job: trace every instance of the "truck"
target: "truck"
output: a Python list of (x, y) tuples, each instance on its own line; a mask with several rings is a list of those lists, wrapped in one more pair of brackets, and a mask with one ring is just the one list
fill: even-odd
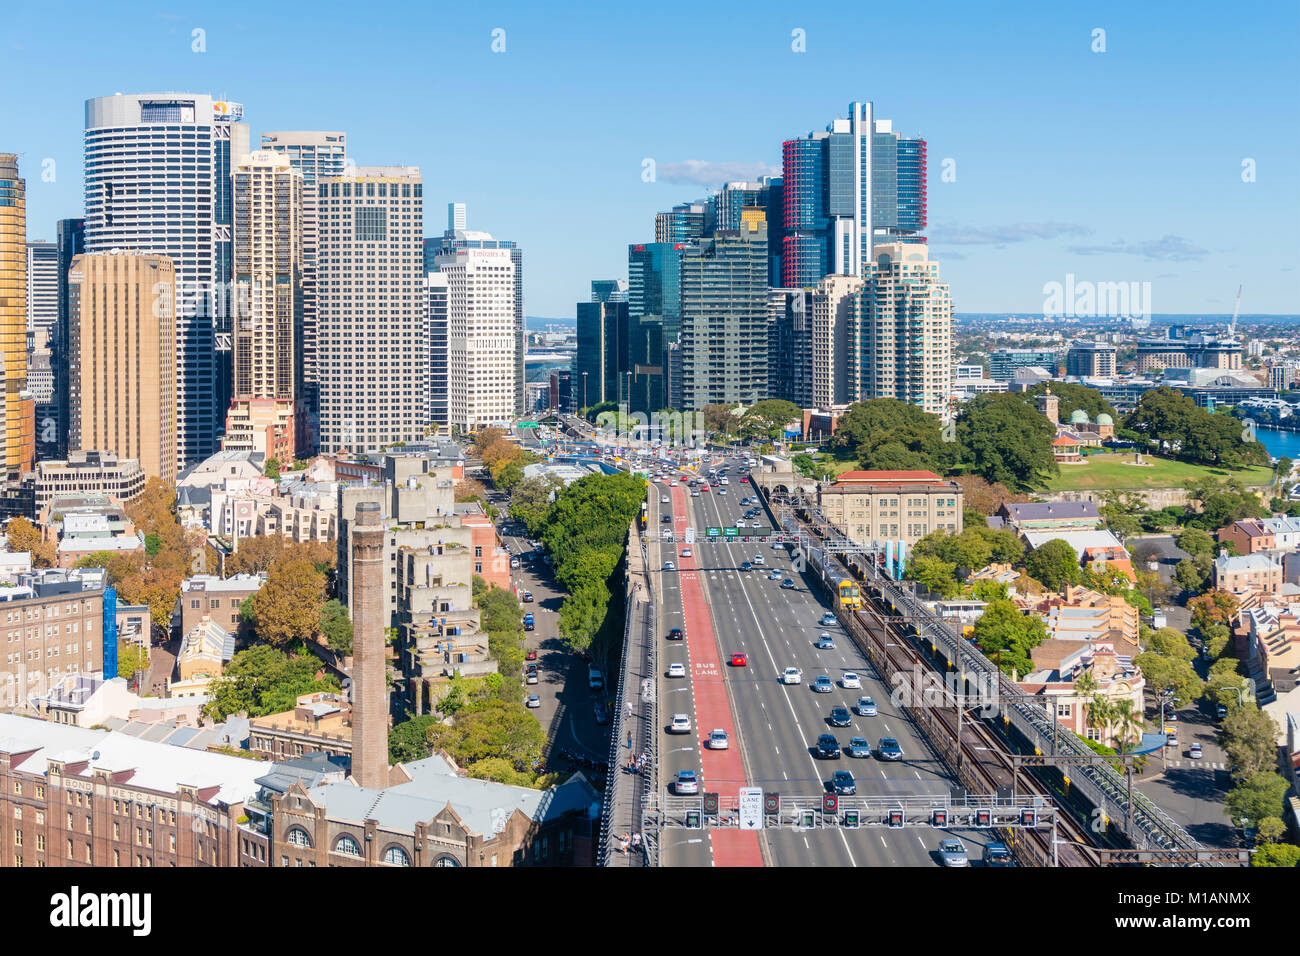
[(534, 615), (531, 613), (524, 614), (523, 625), (525, 631), (532, 631), (535, 627)]

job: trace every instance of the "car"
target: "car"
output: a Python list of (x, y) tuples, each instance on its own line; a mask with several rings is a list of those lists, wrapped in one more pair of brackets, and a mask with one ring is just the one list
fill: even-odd
[(735, 527), (742, 528), (746, 526), (746, 523), (744, 519), (737, 519), (736, 522)]
[(830, 711), (829, 721), (832, 726), (839, 727), (847, 727), (851, 726), (851, 715), (847, 708), (840, 706), (836, 706)]
[(1221, 703), (1216, 706), (1216, 718), (1221, 720), (1226, 717), (1228, 713), (1228, 707)]
[(1000, 842), (990, 842), (985, 846), (982, 857), (983, 865), (989, 867), (1014, 867), (1014, 858), (1006, 845)]
[(820, 759), (839, 759), (841, 755), (841, 751), (836, 737), (832, 734), (820, 734), (815, 745), (816, 756)]
[(747, 654), (744, 652), (734, 652), (730, 658), (730, 665), (734, 667), (740, 667), (747, 666)]
[(539, 695), (534, 694), (528, 696), (526, 700), (526, 707), (534, 709), (539, 708), (541, 703)]
[(687, 769), (679, 771), (674, 782), (674, 792), (679, 795), (694, 795), (699, 793), (699, 783), (696, 771)]
[(860, 737), (852, 737), (847, 745), (844, 749), (851, 757), (858, 758), (871, 758), (871, 748), (869, 743), (866, 738)]
[(778, 541), (771, 544), (771, 550), (785, 550), (785, 543)]
[(1166, 733), (1166, 747), (1173, 748), (1178, 748), (1178, 738), (1176, 730), (1171, 730)]
[(946, 867), (968, 867), (969, 862), (965, 846), (958, 838), (947, 838), (940, 841), (938, 852), (942, 865)]
[(680, 554), (681, 557), (693, 557), (693, 550), (689, 547), (685, 547), (687, 548), (683, 548)]
[(769, 572), (769, 580), (773, 580), (778, 581), (782, 580), (782, 574), (779, 569), (772, 568)]
[(689, 733), (691, 729), (691, 721), (688, 715), (679, 713), (673, 715), (669, 728), (669, 733)]
[(855, 781), (852, 774), (848, 771), (841, 770), (834, 773), (830, 782), (830, 787), (833, 792), (838, 795), (852, 795), (856, 794), (856, 788)]
[(531, 631), (535, 629), (535, 621), (532, 613), (524, 614), (523, 623), (523, 629), (526, 631)]
[(667, 675), (670, 678), (682, 678), (686, 676), (686, 669), (684, 664), (680, 662), (674, 662), (669, 665)]
[(834, 641), (828, 633), (824, 632), (820, 634), (815, 646), (819, 649), (835, 649)]
[(858, 699), (857, 707), (859, 715), (864, 716), (877, 716), (877, 707), (872, 697), (868, 696), (863, 696)]
[(525, 590), (522, 595), (522, 603), (534, 603), (534, 598), (533, 594), (531, 591)]
[(752, 559), (752, 563), (757, 566), (765, 565), (765, 561), (764, 557), (760, 554), (756, 554)]
[(661, 524), (670, 524), (672, 521), (672, 516), (669, 514), (663, 514), (661, 517)]
[(672, 640), (682, 640), (684, 635), (683, 629), (680, 627), (673, 627), (668, 631), (667, 639)]
[(748, 483), (749, 481), (749, 477), (747, 476), (741, 476), (740, 481), (743, 482)]
[(661, 497), (661, 504), (670, 504), (670, 499), (667, 495)]
[(724, 487), (718, 489), (718, 494), (721, 495), (726, 495), (727, 491), (728, 490)]
[(699, 489), (693, 489), (691, 492), (691, 497), (701, 497)]
[(603, 702), (598, 700), (593, 705), (594, 718), (597, 725), (607, 725), (611, 720), (610, 707)]
[(820, 620), (821, 626), (830, 626), (838, 623), (834, 614), (828, 611), (823, 614)]
[(819, 693), (830, 693), (833, 689), (833, 685), (829, 678), (825, 675), (820, 675), (815, 680), (812, 686), (813, 691)]
[(894, 738), (883, 738), (879, 741), (878, 748), (878, 754), (880, 759), (895, 761), (903, 759), (903, 753), (898, 741)]
[(512, 557), (510, 561), (510, 567), (513, 569), (518, 569), (520, 566), (520, 562), (518, 557)]
[(1165, 718), (1166, 722), (1177, 722), (1178, 720), (1177, 712), (1171, 709), (1166, 711)]
[(663, 566), (663, 572), (673, 572), (676, 570), (675, 565), (672, 561), (666, 561)]
[(535, 648), (527, 652), (526, 657), (526, 661), (536, 661), (538, 658), (538, 652)]
[(782, 590), (783, 589), (794, 589), (796, 586), (793, 580), (786, 578), (788, 579), (783, 580), (780, 586)]
[(1201, 759), (1203, 756), (1203, 746), (1199, 743), (1192, 743), (1189, 749), (1188, 756), (1192, 759)]
[(539, 684), (539, 676), (537, 670), (531, 670), (526, 675), (526, 683), (531, 685), (532, 684)]
[(729, 749), (729, 738), (727, 732), (721, 729), (714, 729), (710, 733), (707, 739), (707, 745), (710, 750), (718, 750)]
[(859, 675), (854, 672), (843, 672), (841, 679), (841, 686), (846, 689), (861, 689), (861, 681)]
[(746, 561), (741, 563), (740, 570), (743, 572), (748, 572), (752, 571), (753, 567), (751, 563)]
[(802, 674), (801, 670), (795, 667), (786, 667), (781, 676), (781, 682), (784, 684), (798, 684), (802, 683)]

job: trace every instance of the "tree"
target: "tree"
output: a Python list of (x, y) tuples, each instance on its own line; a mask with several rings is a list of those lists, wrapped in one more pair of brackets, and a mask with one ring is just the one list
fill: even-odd
[(1262, 772), (1275, 770), (1278, 758), (1276, 740), (1280, 732), (1278, 726), (1271, 716), (1251, 702), (1242, 707), (1230, 708), (1220, 727), (1220, 740), (1225, 752), (1234, 779), (1243, 780)]
[(937, 557), (922, 555), (915, 556), (907, 563), (906, 577), (917, 582), (930, 591), (938, 594), (945, 599), (955, 597), (961, 590), (954, 573), (956, 566)]
[(252, 598), (256, 632), (259, 639), (278, 647), (296, 639), (306, 639), (315, 633), (320, 624), (320, 618), (325, 598), (325, 577), (306, 560), (293, 560), (275, 566), (269, 574), (267, 580)]
[(321, 671), (319, 661), (309, 654), (289, 654), (265, 644), (260, 644), (235, 654), (221, 678), (214, 679), (209, 686), (210, 702), (205, 708), (205, 714), (215, 721), (223, 721), (226, 717), (244, 711), (251, 717), (292, 710), (298, 696), (310, 693), (339, 690), (337, 680)]
[(138, 672), (149, 670), (149, 657), (148, 648), (134, 643), (118, 642), (118, 657), (117, 676), (131, 681)]
[(439, 722), (439, 717), (427, 713), (394, 725), (388, 734), (389, 758), (390, 764), (405, 763), (423, 759), (432, 755), (433, 750), (429, 735), (430, 728)]
[(353, 628), (348, 609), (336, 599), (330, 599), (320, 609), (318, 629), (326, 637), (329, 648), (336, 654), (343, 656), (351, 656), (353, 646)]
[(968, 516), (972, 514), (987, 516), (993, 515), (1006, 503), (1026, 503), (1031, 499), (1028, 495), (1012, 491), (1006, 485), (990, 482), (981, 476), (972, 474), (964, 474), (952, 478), (963, 490), (963, 507)]
[(57, 558), (54, 544), (44, 540), (41, 533), (28, 518), (20, 516), (12, 517), (5, 528), (10, 552), (30, 552), (34, 567), (46, 568), (55, 566)]
[(1065, 584), (1078, 584), (1082, 578), (1082, 569), (1079, 563), (1079, 559), (1073, 548), (1064, 540), (1057, 538), (1048, 541), (1026, 555), (1025, 564), (1027, 573), (1045, 587), (1054, 591), (1060, 590)]
[(1176, 567), (1173, 576), (1173, 581), (1178, 587), (1187, 592), (1198, 593), (1204, 590), (1209, 584), (1212, 571), (1211, 559), (1203, 554), (1195, 557), (1182, 559)]
[(477, 761), (490, 758), (502, 758), (518, 771), (532, 771), (539, 761), (546, 742), (546, 735), (537, 719), (524, 709), (500, 700), (484, 700), (468, 706), (457, 715), (451, 727), (435, 723), (430, 729), (430, 739), (435, 749), (445, 749), (461, 766), (467, 766)]
[(1018, 491), (1028, 491), (1040, 486), (1058, 470), (1052, 450), (1056, 430), (1044, 416), (1025, 414), (1023, 404), (1016, 394), (979, 394), (964, 406), (957, 419), (957, 434), (962, 462), (969, 472), (979, 475), (992, 483), (999, 483)]
[(1199, 408), (1191, 397), (1176, 389), (1163, 386), (1144, 392), (1134, 409), (1123, 421), (1124, 428), (1137, 434), (1151, 449), (1194, 463), (1235, 467), (1248, 464), (1259, 464), (1268, 462), (1267, 450), (1258, 441), (1242, 441), (1240, 423), (1230, 415), (1218, 415)]
[(500, 489), (509, 493), (513, 487), (524, 479), (523, 465), (518, 460), (512, 460), (504, 463), (492, 471), (493, 483)]
[(1233, 478), (1220, 481), (1211, 476), (1187, 481), (1188, 494), (1192, 501), (1198, 505), (1200, 510), (1188, 519), (1188, 524), (1202, 529), (1213, 530), (1231, 525), (1235, 521), (1247, 518), (1261, 518), (1266, 515), (1258, 497), (1245, 489), (1239, 481)]
[(179, 597), (182, 578), (180, 572), (172, 568), (151, 567), (147, 569), (134, 571), (117, 582), (118, 598), (125, 604), (146, 605), (150, 608), (151, 620), (154, 626), (164, 630), (170, 627), (171, 617)]
[(1114, 702), (1108, 715), (1108, 724), (1119, 745), (1117, 749), (1121, 753), (1128, 753), (1140, 740), (1144, 724), (1140, 710), (1135, 709), (1132, 700), (1125, 698)]
[(536, 535), (540, 533), (546, 514), (549, 510), (552, 497), (564, 487), (562, 480), (553, 474), (547, 474), (524, 479), (514, 486), (511, 491), (509, 513), (511, 517), (524, 523), (530, 535)]
[(486, 496), (486, 489), (482, 483), (474, 479), (465, 478), (457, 481), (454, 487), (454, 498), (457, 503), (479, 500), (484, 500)]
[(1155, 631), (1147, 643), (1147, 649), (1164, 656), (1187, 661), (1195, 660), (1196, 653), (1185, 635), (1173, 628), (1166, 627)]
[(273, 456), (267, 459), (264, 470), (264, 474), (267, 478), (278, 481), (281, 475), (281, 467), (278, 458)]
[(923, 411), (915, 405), (890, 398), (878, 398), (852, 404), (838, 421), (832, 442), (835, 447), (856, 454), (861, 468), (869, 470), (941, 470), (941, 423), (939, 417)]
[(1231, 631), (1225, 625), (1211, 625), (1202, 632), (1204, 648), (1211, 660), (1216, 661), (1223, 656), (1231, 639)]
[(1288, 788), (1287, 781), (1271, 770), (1257, 772), (1242, 780), (1227, 793), (1225, 801), (1225, 813), (1236, 824), (1244, 817), (1247, 821), (1247, 826), (1257, 826), (1264, 818), (1281, 816), (1283, 798)]
[(760, 436), (772, 439), (780, 438), (783, 426), (795, 421), (802, 421), (802, 411), (798, 405), (788, 401), (777, 399), (765, 399), (757, 402), (744, 411), (740, 419), (740, 431), (743, 436), (748, 437)]
[(704, 406), (701, 410), (704, 417), (706, 430), (724, 436), (730, 436), (738, 426), (738, 419), (732, 414), (733, 406), (725, 404), (713, 404)]
[(1286, 456), (1282, 456), (1278, 458), (1276, 466), (1276, 473), (1282, 481), (1286, 481), (1294, 467), (1294, 463), (1292, 459)]
[(1255, 867), (1285, 867), (1292, 868), (1300, 866), (1300, 846), (1286, 843), (1271, 843), (1259, 847), (1252, 856), (1251, 865)]
[(1136, 656), (1135, 661), (1142, 671), (1149, 688), (1173, 687), (1175, 696), (1181, 701), (1190, 701), (1199, 698), (1203, 691), (1203, 683), (1190, 662), (1177, 658), (1165, 656), (1151, 651), (1147, 651)]
[(1046, 638), (1044, 621), (1038, 615), (1024, 615), (1012, 601), (1005, 599), (996, 599), (987, 604), (983, 613), (974, 626), (973, 640), (989, 658), (1001, 650), (1001, 669), (1009, 674), (1013, 669), (1021, 676), (1033, 669), (1029, 652)]
[(1239, 607), (1239, 602), (1231, 593), (1217, 589), (1191, 599), (1187, 603), (1193, 625), (1203, 632), (1210, 626), (1215, 624), (1230, 625), (1235, 620)]
[(1262, 843), (1273, 843), (1279, 841), (1286, 831), (1286, 824), (1278, 816), (1269, 816), (1259, 821), (1257, 828), (1257, 836)]
[(327, 574), (336, 568), (337, 552), (336, 544), (316, 541), (295, 542), (279, 534), (249, 536), (239, 540), (236, 551), (226, 559), (226, 569), (229, 574), (256, 574), (268, 572), (279, 564), (296, 560), (304, 560), (311, 564), (322, 574)]
[(1118, 414), (1100, 391), (1080, 384), (1053, 381), (1037, 383), (1018, 395), (1025, 405), (1034, 410), (1038, 409), (1037, 399), (1050, 388), (1052, 394), (1058, 398), (1058, 416), (1060, 421), (1067, 422), (1074, 411), (1081, 409), (1088, 415), (1088, 419), (1095, 422), (1099, 414), (1108, 414), (1114, 421), (1118, 420)]

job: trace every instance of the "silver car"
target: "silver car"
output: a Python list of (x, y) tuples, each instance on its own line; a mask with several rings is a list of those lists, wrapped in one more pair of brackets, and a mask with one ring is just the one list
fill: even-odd
[(938, 852), (942, 865), (946, 867), (966, 867), (970, 865), (965, 846), (958, 838), (946, 838), (940, 842)]

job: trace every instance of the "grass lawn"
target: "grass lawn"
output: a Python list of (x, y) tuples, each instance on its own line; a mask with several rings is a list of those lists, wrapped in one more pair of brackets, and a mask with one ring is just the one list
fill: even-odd
[(1267, 485), (1272, 480), (1273, 470), (1266, 466), (1255, 466), (1234, 470), (1195, 465), (1144, 455), (1143, 462), (1151, 462), (1149, 466), (1133, 466), (1133, 453), (1121, 454), (1101, 454), (1088, 457), (1083, 465), (1060, 465), (1060, 475), (1049, 480), (1046, 490), (1050, 492), (1117, 489), (1182, 488), (1188, 479), (1198, 478), (1207, 474), (1222, 478), (1232, 476), (1247, 486)]

